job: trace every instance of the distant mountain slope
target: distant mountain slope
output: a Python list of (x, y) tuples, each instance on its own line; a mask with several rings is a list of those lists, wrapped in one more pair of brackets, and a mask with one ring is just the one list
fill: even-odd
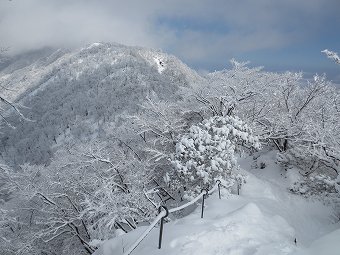
[(95, 43), (77, 51), (61, 50), (53, 51), (46, 49), (14, 58), (7, 61), (0, 69), (0, 77), (1, 85), (9, 89), (4, 92), (7, 97), (27, 107), (22, 110), (31, 121), (21, 121), (17, 117), (9, 115), (8, 119), (17, 129), (12, 129), (4, 125), (0, 149), (1, 156), (12, 165), (17, 165), (25, 162), (36, 163), (46, 163), (52, 155), (52, 147), (61, 141), (60, 137), (87, 137), (95, 134), (103, 123), (114, 122), (119, 113), (133, 113), (138, 111), (140, 104), (149, 96), (169, 101), (181, 99), (178, 92), (181, 87), (188, 87), (203, 80), (199, 75), (173, 56), (154, 50), (109, 43)]

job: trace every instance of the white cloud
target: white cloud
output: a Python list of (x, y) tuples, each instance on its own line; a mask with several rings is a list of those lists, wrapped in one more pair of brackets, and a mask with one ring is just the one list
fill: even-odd
[[(23, 1), (15, 0), (10, 1), (0, 0), (0, 45), (11, 46), (13, 52), (49, 46), (60, 47), (80, 46), (95, 41), (113, 41), (129, 45), (136, 45), (159, 48), (170, 51), (189, 62), (202, 61), (220, 61), (236, 54), (262, 49), (273, 49), (286, 46), (304, 38), (312, 33), (317, 33), (318, 28), (327, 15), (333, 15), (334, 10), (339, 10), (340, 4), (338, 0), (287, 0), (283, 1), (261, 0), (256, 1), (250, 0), (241, 1), (237, 0), (200, 0), (162, 0), (134, 0), (117, 1), (103, 0), (27, 0)], [(190, 20), (196, 26), (186, 26), (181, 24), (182, 20)], [(214, 25), (227, 28), (224, 32), (214, 28)], [(166, 17), (166, 24), (157, 22)]]

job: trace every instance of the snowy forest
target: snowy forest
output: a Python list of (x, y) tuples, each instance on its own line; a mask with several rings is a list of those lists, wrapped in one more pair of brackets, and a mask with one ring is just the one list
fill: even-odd
[[(75, 50), (46, 48), (13, 57), (2, 51), (0, 62), (1, 109), (0, 160), (0, 253), (4, 255), (23, 254), (67, 255), (106, 254), (102, 247), (104, 241), (128, 235), (151, 222), (157, 214), (159, 206), (166, 205), (170, 208), (191, 200), (205, 189), (211, 189), (219, 179), (223, 185), (226, 204), (234, 195), (235, 184), (245, 192), (253, 177), (246, 170), (255, 171), (259, 176), (276, 172), (285, 183), (284, 190), (291, 197), (320, 204), (319, 208), (328, 208), (330, 217), (324, 234), (340, 227), (340, 90), (321, 71), (310, 78), (305, 78), (302, 72), (271, 72), (234, 59), (230, 60), (231, 68), (204, 74), (194, 71), (175, 57), (158, 50), (128, 46), (112, 43), (94, 43)], [(234, 254), (294, 254), (298, 252), (301, 233), (292, 234), (287, 230), (293, 250), (273, 253), (229, 253)], [(326, 49), (322, 54), (340, 68), (338, 54)], [(190, 213), (181, 212), (168, 222), (176, 222)], [(249, 170), (241, 163), (249, 161)], [(264, 194), (267, 186), (261, 184), (261, 188)], [(281, 231), (286, 225), (277, 223)]]

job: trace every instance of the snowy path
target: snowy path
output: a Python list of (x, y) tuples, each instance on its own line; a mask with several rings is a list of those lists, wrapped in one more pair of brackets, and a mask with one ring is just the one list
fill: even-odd
[[(166, 224), (164, 228), (163, 244), (161, 250), (157, 250), (158, 234), (159, 229), (155, 228), (151, 233), (132, 254), (145, 255), (157, 254), (168, 255), (220, 255), (224, 254), (233, 255), (249, 255), (254, 254), (259, 255), (304, 254), (315, 254), (308, 248), (311, 244), (316, 252), (318, 247), (322, 249), (325, 244), (322, 240), (313, 245), (312, 242), (339, 227), (339, 225), (334, 225), (335, 219), (331, 209), (324, 206), (318, 202), (312, 202), (288, 193), (283, 185), (277, 183), (284, 183), (284, 180), (278, 181), (282, 177), (276, 168), (276, 174), (267, 173), (267, 180), (260, 179), (250, 172), (246, 185), (242, 188), (240, 196), (224, 194), (223, 198), (219, 201), (217, 193), (210, 196), (206, 203), (205, 217), (201, 220), (199, 208), (187, 217)], [(96, 254), (111, 255), (122, 254), (124, 249), (137, 238), (144, 229), (142, 227), (131, 233), (123, 235), (106, 242)], [(328, 252), (321, 249), (323, 255), (340, 254), (340, 230), (325, 238), (338, 248), (337, 253), (333, 253), (330, 247)], [(242, 167), (249, 169), (246, 161)], [(276, 166), (271, 166), (272, 171)], [(296, 237), (297, 243), (293, 242)], [(265, 173), (265, 169), (261, 174)]]

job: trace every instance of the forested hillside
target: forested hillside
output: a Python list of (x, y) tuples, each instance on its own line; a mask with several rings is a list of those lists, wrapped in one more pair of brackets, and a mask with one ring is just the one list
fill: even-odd
[(107, 136), (103, 127), (117, 122), (118, 115), (124, 113), (132, 114), (138, 112), (142, 103), (149, 97), (170, 102), (179, 99), (178, 88), (190, 86), (201, 79), (198, 75), (175, 58), (157, 51), (145, 49), (128, 47), (115, 44), (96, 43), (76, 51), (60, 50), (55, 51), (45, 50), (35, 52), (8, 61), (7, 66), (1, 70), (1, 85), (6, 88), (5, 95), (10, 100), (15, 100), (22, 106), (21, 111), (29, 121), (22, 121), (15, 116), (11, 117), (10, 112), (7, 120), (15, 129), (5, 125), (2, 130), (5, 135), (1, 137), (1, 154), (4, 159), (15, 166), (28, 162), (32, 163), (43, 164), (49, 161), (53, 154), (53, 147), (73, 138), (86, 140), (92, 136)]

